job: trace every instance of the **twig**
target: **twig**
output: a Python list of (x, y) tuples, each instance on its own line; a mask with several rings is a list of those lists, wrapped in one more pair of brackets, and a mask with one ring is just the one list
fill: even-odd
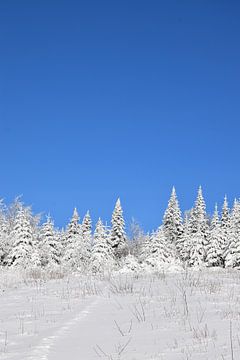
[(127, 342), (118, 353), (118, 355), (121, 355), (126, 348), (129, 344), (131, 341), (131, 337)]
[(96, 346), (102, 354), (106, 357), (108, 357), (108, 355), (103, 351), (99, 345), (96, 345)]
[(114, 322), (121, 335), (124, 337), (125, 336), (123, 332), (118, 324), (116, 320), (114, 320)]
[(132, 329), (133, 322), (131, 318), (130, 328), (129, 326), (128, 334), (129, 333), (130, 333)]

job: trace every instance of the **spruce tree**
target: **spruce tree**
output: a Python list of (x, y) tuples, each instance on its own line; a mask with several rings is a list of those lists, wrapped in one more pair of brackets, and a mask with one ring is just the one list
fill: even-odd
[(31, 224), (30, 219), (30, 213), (28, 209), (24, 209), (22, 205), (18, 210), (16, 214), (15, 223), (11, 235), (13, 245), (8, 258), (8, 264), (11, 266), (18, 266), (26, 268), (31, 264), (31, 258), (33, 251), (33, 237)]
[(240, 201), (238, 200), (237, 204), (237, 208), (235, 222), (235, 262), (234, 266), (238, 268), (240, 267)]
[(149, 256), (150, 255), (151, 243), (153, 237), (155, 233), (150, 233), (152, 234), (146, 234), (146, 235), (143, 242), (142, 242), (139, 254), (139, 260), (140, 262), (144, 262)]
[(206, 260), (207, 266), (212, 267), (217, 266), (221, 266), (222, 264), (222, 250), (220, 242), (220, 238), (221, 234), (220, 230), (220, 224), (217, 206), (216, 204), (214, 214), (212, 219), (209, 234), (209, 241), (207, 247), (207, 251)]
[(80, 218), (79, 216), (76, 208), (74, 208), (74, 209), (71, 221), (70, 222), (67, 229), (67, 234), (66, 238), (71, 242), (72, 240), (75, 236), (79, 236), (81, 232), (81, 227), (79, 222)]
[(192, 228), (191, 220), (192, 218), (193, 209), (190, 210), (185, 212), (183, 226), (182, 245), (179, 251), (179, 256), (181, 261), (182, 260), (187, 265), (190, 259), (190, 252), (193, 245), (192, 238), (193, 235)]
[(104, 270), (111, 269), (113, 265), (113, 254), (111, 246), (109, 244), (109, 233), (106, 228), (103, 224), (100, 218), (99, 217), (98, 223), (97, 221), (96, 228), (94, 234), (94, 239), (91, 256), (91, 267), (94, 272), (104, 272)]
[(193, 209), (193, 216), (191, 224), (192, 228), (192, 232), (195, 233), (199, 231), (199, 229), (206, 238), (208, 228), (207, 219), (206, 208), (205, 201), (203, 197), (201, 185), (198, 190), (198, 193), (194, 208)]
[(92, 223), (89, 211), (87, 211), (87, 212), (83, 219), (82, 224), (82, 228), (81, 226), (82, 232), (82, 240), (80, 246), (81, 249), (82, 247), (82, 259), (84, 263), (84, 266), (87, 266), (89, 263), (91, 254), (92, 238)]
[[(205, 261), (206, 255), (206, 250), (208, 243), (208, 233), (209, 229), (206, 211), (206, 207), (202, 192), (201, 186), (200, 185), (198, 192), (197, 198), (195, 202), (195, 205), (191, 214), (189, 221), (190, 231), (190, 235), (192, 239), (191, 242), (190, 258), (189, 260), (192, 265), (194, 264), (199, 265)], [(199, 251), (199, 254), (196, 253)]]
[(175, 262), (175, 257), (172, 251), (172, 247), (169, 243), (167, 239), (166, 240), (165, 232), (162, 226), (155, 232), (153, 232), (150, 238), (149, 247), (149, 254), (145, 261), (147, 265), (158, 268), (158, 269), (165, 266)]
[(31, 268), (32, 270), (41, 268), (42, 265), (41, 260), (40, 250), (39, 246), (37, 242), (33, 242), (33, 251), (31, 257)]
[(165, 234), (166, 240), (167, 241), (172, 245), (173, 249), (176, 249), (178, 253), (179, 254), (183, 245), (182, 240), (183, 231), (183, 227), (181, 213), (176, 193), (175, 188), (173, 187), (170, 199), (169, 198), (168, 206), (165, 212), (163, 220), (163, 229)]
[(41, 242), (41, 257), (42, 265), (45, 266), (52, 267), (50, 266), (60, 265), (61, 259), (61, 245), (59, 242), (54, 229), (54, 225), (52, 220), (49, 215), (46, 222), (42, 225), (41, 230), (40, 240)]
[(78, 251), (82, 237), (81, 226), (79, 222), (80, 217), (79, 216), (76, 208), (75, 207), (72, 218), (69, 224), (68, 225), (64, 238), (64, 246), (65, 246), (63, 258), (63, 262), (66, 267), (71, 268), (73, 269), (77, 267), (79, 263), (78, 255)]
[(230, 210), (228, 205), (227, 196), (225, 196), (223, 205), (222, 210), (220, 226), (220, 244), (222, 252), (222, 259), (223, 265), (225, 262), (225, 258), (229, 244), (229, 239), (230, 233), (229, 235), (230, 229)]
[(235, 199), (230, 219), (229, 236), (228, 246), (226, 250), (225, 262), (225, 266), (228, 267), (239, 267), (240, 265), (240, 202), (236, 200)]
[(7, 261), (7, 258), (9, 254), (10, 248), (10, 242), (9, 229), (9, 225), (7, 220), (6, 213), (5, 213), (2, 208), (0, 211), (0, 265), (6, 265)]
[(122, 256), (126, 255), (127, 246), (125, 230), (125, 224), (123, 216), (123, 211), (121, 205), (120, 199), (118, 199), (115, 206), (112, 216), (111, 222), (112, 226), (111, 232), (110, 243), (114, 253), (117, 258), (121, 258)]
[(203, 239), (201, 229), (199, 225), (199, 229), (192, 235), (191, 242), (192, 242), (190, 250), (190, 254), (188, 263), (190, 266), (197, 267), (202, 266), (204, 263), (205, 258), (206, 254), (206, 251), (203, 245)]

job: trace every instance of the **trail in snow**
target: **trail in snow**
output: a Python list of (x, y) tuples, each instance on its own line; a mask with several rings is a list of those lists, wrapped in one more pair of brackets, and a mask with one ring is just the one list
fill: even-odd
[(0, 358), (3, 360), (48, 359), (49, 352), (56, 339), (63, 336), (66, 331), (77, 322), (81, 321), (91, 310), (91, 305), (98, 301), (97, 294), (101, 294), (101, 290), (104, 286), (103, 282), (96, 281), (90, 277), (80, 276), (70, 276), (63, 279), (58, 279), (46, 281), (21, 278), (21, 274), (7, 272), (1, 274), (0, 279), (0, 314)]
[[(68, 359), (75, 360), (94, 360), (102, 357), (115, 359), (119, 358), (119, 354), (123, 352), (125, 345), (131, 342), (131, 334), (132, 320), (129, 311), (129, 306), (136, 297), (131, 295), (132, 301), (126, 296), (121, 301), (122, 305), (119, 304), (118, 295), (116, 298), (105, 290), (101, 295), (89, 300), (88, 305), (75, 317), (67, 322), (53, 334), (46, 337), (33, 349), (26, 360), (64, 360)], [(118, 327), (118, 323), (123, 327), (123, 331), (127, 330), (125, 335), (120, 333)]]
[[(67, 322), (54, 333), (54, 334), (44, 338), (41, 341), (38, 345), (34, 347), (30, 354), (27, 358), (27, 360), (47, 360), (51, 358), (51, 353), (56, 344), (66, 338), (70, 337), (76, 326), (87, 317), (94, 307), (96, 307), (99, 301), (99, 297), (94, 300), (90, 300), (88, 305), (75, 317)], [(61, 354), (57, 354), (57, 359), (61, 359)], [(73, 360), (72, 356), (70, 360)]]

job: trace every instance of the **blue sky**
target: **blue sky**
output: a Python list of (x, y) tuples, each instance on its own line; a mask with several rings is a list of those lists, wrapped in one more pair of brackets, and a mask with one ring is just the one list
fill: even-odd
[(226, 192), (230, 201), (240, 196), (239, 136), (240, 132), (240, 41), (240, 1), (156, 1), (57, 0), (28, 1), (2, 0), (0, 4), (0, 151), (1, 160), (0, 195), (8, 202), (21, 193), (25, 202), (32, 205), (35, 212), (50, 212), (58, 226), (63, 226), (70, 219), (74, 205), (78, 207), (81, 217), (89, 209), (95, 221), (99, 215), (105, 220), (109, 220), (116, 198), (121, 197), (127, 222), (134, 216), (146, 230), (150, 230), (160, 224), (173, 184), (176, 188), (182, 210), (192, 207), (198, 186), (202, 185), (209, 212), (213, 211), (215, 201), (221, 203)]

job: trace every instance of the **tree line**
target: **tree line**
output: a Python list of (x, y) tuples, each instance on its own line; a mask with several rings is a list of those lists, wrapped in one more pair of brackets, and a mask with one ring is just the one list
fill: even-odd
[(0, 218), (0, 265), (4, 267), (17, 267), (25, 269), (56, 269), (63, 268), (72, 271), (91, 272), (95, 273), (114, 270), (153, 270), (166, 269), (172, 266), (185, 267), (199, 267), (203, 266), (214, 267), (240, 267), (240, 200), (235, 200), (232, 209), (228, 204), (227, 197), (225, 197), (220, 215), (216, 205), (213, 216), (208, 216), (201, 187), (199, 187), (196, 199), (193, 208), (186, 212), (183, 218), (181, 212), (175, 188), (173, 188), (161, 225), (154, 232), (145, 234), (136, 222), (132, 224), (132, 236), (127, 236), (125, 230), (125, 223), (120, 199), (117, 200), (112, 216), (110, 226), (104, 224), (100, 217), (94, 229), (93, 229), (90, 215), (88, 211), (81, 222), (77, 209), (75, 207), (71, 220), (65, 229), (55, 229), (53, 220), (48, 216), (45, 222), (40, 225), (40, 216), (32, 214), (31, 208), (25, 205), (18, 198), (8, 207), (1, 201)]

